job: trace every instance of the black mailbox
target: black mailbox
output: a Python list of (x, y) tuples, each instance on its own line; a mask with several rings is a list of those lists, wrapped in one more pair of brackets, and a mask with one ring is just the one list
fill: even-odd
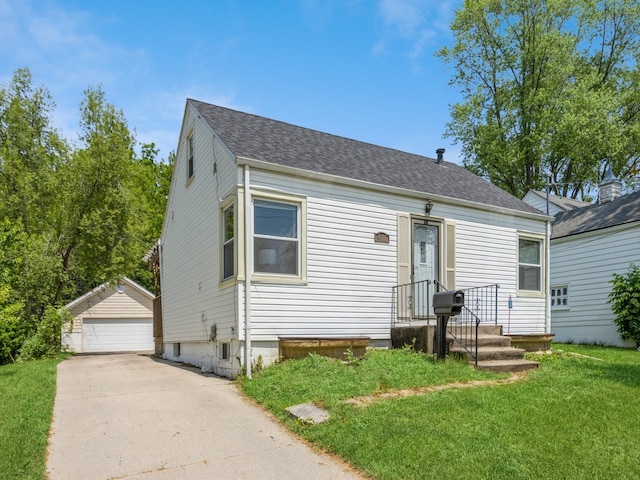
[(464, 304), (464, 292), (459, 290), (455, 291), (443, 291), (434, 293), (433, 298), (433, 303), (434, 313), (437, 315), (456, 315), (460, 313)]

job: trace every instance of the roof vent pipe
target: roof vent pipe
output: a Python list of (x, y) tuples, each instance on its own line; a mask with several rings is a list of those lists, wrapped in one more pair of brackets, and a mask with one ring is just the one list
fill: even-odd
[(445, 151), (445, 149), (443, 148), (438, 148), (436, 151), (437, 156), (436, 163), (437, 164), (442, 164), (444, 160), (443, 155)]

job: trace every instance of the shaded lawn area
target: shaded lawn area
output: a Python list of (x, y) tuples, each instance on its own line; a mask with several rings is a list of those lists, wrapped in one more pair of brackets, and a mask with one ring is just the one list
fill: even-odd
[[(337, 454), (357, 468), (377, 479), (479, 478), (496, 479), (581, 479), (640, 478), (640, 353), (633, 350), (602, 347), (554, 344), (553, 355), (535, 356), (542, 368), (528, 373), (520, 381), (467, 388), (454, 388), (373, 402), (368, 407), (356, 406), (343, 402), (352, 397), (402, 389), (418, 389), (425, 386), (479, 380), (504, 379), (504, 375), (479, 372), (457, 361), (437, 362), (428, 357), (405, 350), (372, 351), (362, 360), (349, 364), (314, 356), (269, 367), (249, 380), (243, 379), (241, 385), (246, 394), (268, 408), (292, 430), (327, 451)], [(328, 409), (332, 418), (324, 424), (306, 426), (288, 417), (283, 408), (310, 400)]]
[(0, 366), (0, 479), (44, 479), (45, 473), (46, 449), (49, 429), (51, 424), (56, 385), (56, 367), (62, 358), (24, 362)]

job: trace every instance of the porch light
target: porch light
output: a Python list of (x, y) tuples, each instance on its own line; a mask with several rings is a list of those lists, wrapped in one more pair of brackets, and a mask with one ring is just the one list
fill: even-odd
[(430, 199), (426, 201), (425, 208), (425, 212), (427, 216), (429, 216), (433, 206), (433, 202)]

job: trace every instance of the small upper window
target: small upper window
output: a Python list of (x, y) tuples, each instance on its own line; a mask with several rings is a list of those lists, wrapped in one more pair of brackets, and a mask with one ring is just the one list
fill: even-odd
[(542, 265), (541, 261), (542, 241), (538, 239), (526, 238), (520, 237), (518, 247), (518, 286), (519, 290), (540, 292), (542, 288)]
[(262, 200), (254, 200), (254, 272), (259, 273), (271, 273), (293, 275), (298, 275), (300, 270), (299, 263), (300, 240), (299, 227), (299, 205)]
[(194, 174), (194, 134), (190, 134), (187, 140), (187, 154), (188, 174), (187, 179), (191, 179)]
[(227, 279), (233, 277), (234, 273), (234, 239), (235, 225), (234, 206), (232, 204), (223, 211), (223, 279)]
[(551, 302), (551, 308), (555, 310), (565, 309), (569, 309), (569, 301), (568, 288), (567, 284), (562, 286), (558, 286), (550, 288)]

